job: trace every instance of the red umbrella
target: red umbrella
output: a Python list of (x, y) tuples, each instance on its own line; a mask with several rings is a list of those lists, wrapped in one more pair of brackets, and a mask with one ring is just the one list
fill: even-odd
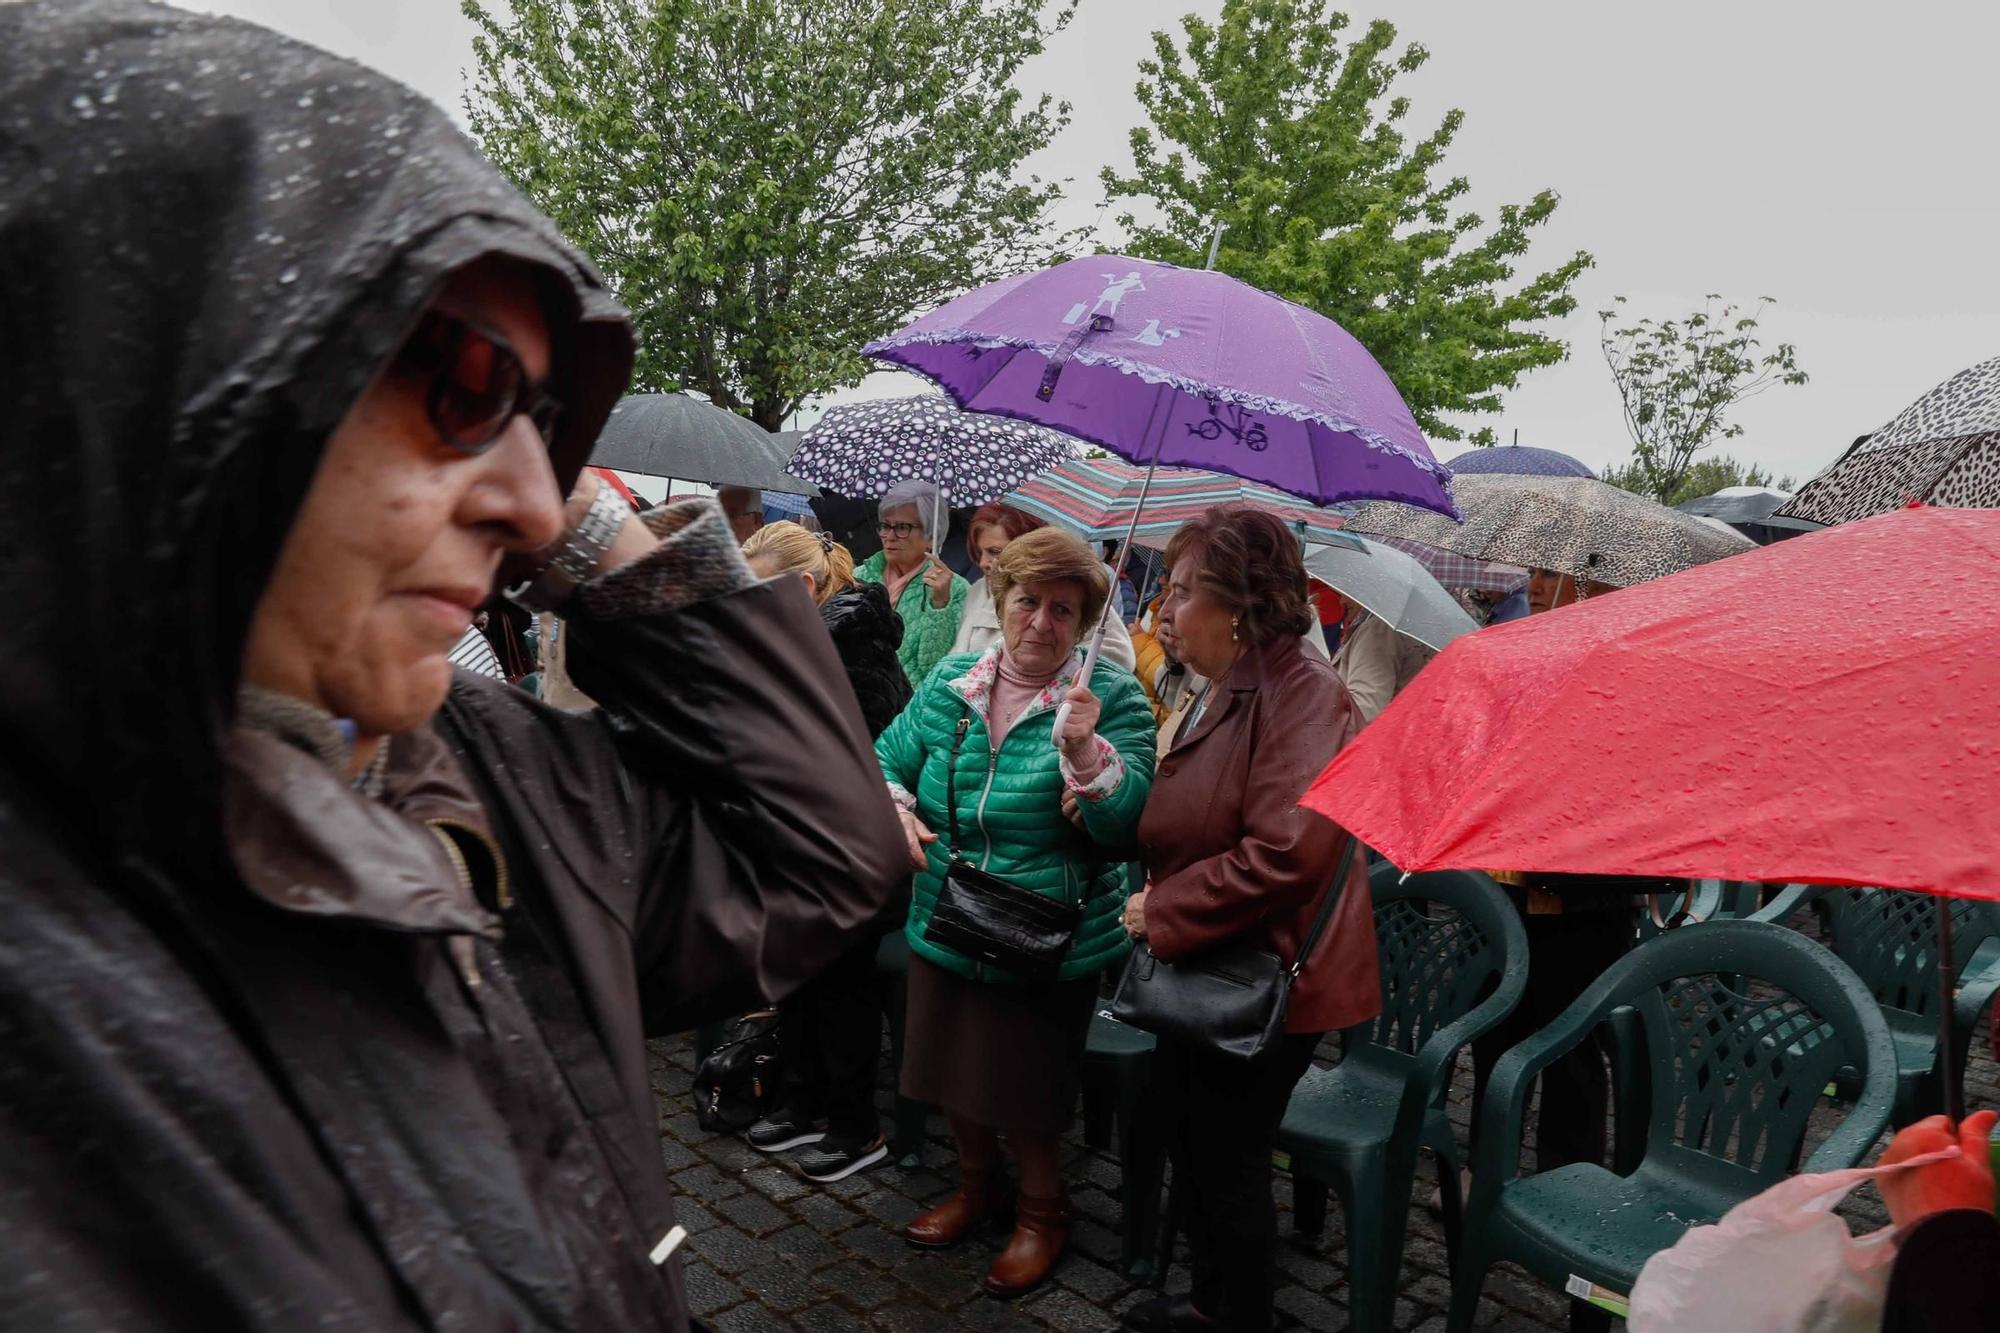
[(1910, 508), (1743, 554), (1455, 640), (1327, 769), (1303, 799), (1407, 871), (1501, 866), (1520, 870), (1885, 886), (2000, 900), (2000, 511)]

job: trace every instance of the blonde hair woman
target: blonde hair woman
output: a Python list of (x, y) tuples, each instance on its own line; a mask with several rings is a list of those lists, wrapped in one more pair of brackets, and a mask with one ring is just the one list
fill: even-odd
[[(829, 1183), (874, 1165), (888, 1155), (873, 1102), (882, 1016), (874, 966), (881, 931), (863, 937), (780, 1006), (785, 1085), (778, 1104), (746, 1132), (746, 1141), (757, 1150), (773, 1154), (801, 1147), (797, 1165), (808, 1178)], [(829, 537), (784, 520), (763, 526), (742, 544), (752, 571), (765, 578), (800, 577), (818, 605), (872, 737), (880, 734), (911, 699), (911, 688), (897, 655), (905, 630), (881, 584), (856, 581), (851, 553)]]

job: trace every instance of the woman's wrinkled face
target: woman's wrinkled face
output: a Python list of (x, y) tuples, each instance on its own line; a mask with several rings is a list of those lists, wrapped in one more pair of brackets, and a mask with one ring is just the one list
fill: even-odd
[(1242, 647), (1235, 637), (1230, 610), (1215, 600), (1198, 581), (1200, 566), (1196, 556), (1187, 554), (1173, 567), (1158, 617), (1159, 635), (1171, 655), (1197, 674), (1213, 679), (1223, 675), (1234, 663)]
[(1007, 651), (1020, 671), (1033, 675), (1052, 673), (1073, 654), (1082, 630), (1083, 588), (1076, 579), (1064, 579), (1045, 582), (1018, 584), (1009, 590), (1002, 622), (1002, 634)]
[(971, 551), (985, 576), (990, 576), (1009, 540), (1005, 530), (995, 523), (977, 527), (971, 534), (970, 541)]
[(880, 512), (878, 530), (888, 562), (900, 568), (907, 568), (916, 563), (929, 548), (916, 507), (911, 504)]
[[(244, 679), (353, 720), (362, 737), (388, 736), (420, 726), (441, 706), (452, 676), (447, 654), (489, 595), (502, 556), (547, 546), (565, 530), (563, 506), (546, 444), (528, 417), (513, 417), (490, 448), (472, 455), (448, 443), (431, 423), (427, 403), (432, 373), (405, 367), (399, 357), (376, 379), (332, 433), (256, 612), (245, 653)], [(518, 266), (486, 261), (453, 275), (430, 308), (505, 342), (537, 382), (549, 373), (549, 338), (533, 280)]]

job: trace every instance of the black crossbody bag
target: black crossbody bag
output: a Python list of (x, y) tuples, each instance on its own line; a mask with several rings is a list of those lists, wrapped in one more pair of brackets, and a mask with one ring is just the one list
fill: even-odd
[(1253, 1060), (1284, 1034), (1289, 994), (1347, 888), (1357, 840), (1349, 834), (1336, 861), (1338, 879), (1325, 896), (1294, 961), (1288, 968), (1273, 951), (1248, 938), (1232, 941), (1173, 964), (1156, 959), (1143, 939), (1136, 944), (1111, 1000), (1110, 1014), (1117, 1021), (1241, 1061)]
[(963, 859), (956, 809), (956, 766), (970, 723), (969, 715), (959, 719), (947, 773), (947, 800), (951, 841), (947, 848), (947, 868), (924, 933), (924, 940), (1035, 982), (1054, 979), (1068, 954), (1083, 912), (1081, 904), (1052, 899), (977, 868)]

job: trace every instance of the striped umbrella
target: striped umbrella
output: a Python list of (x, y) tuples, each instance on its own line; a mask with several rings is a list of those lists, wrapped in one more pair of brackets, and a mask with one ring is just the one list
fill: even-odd
[[(1123, 539), (1139, 505), (1148, 469), (1113, 458), (1075, 460), (1036, 475), (1005, 498), (1006, 504), (1075, 531), (1092, 542)], [(1296, 529), (1302, 524), (1306, 542), (1329, 540), (1342, 523), (1342, 510), (1316, 507), (1278, 489), (1223, 474), (1195, 469), (1160, 467), (1155, 473), (1136, 530), (1135, 541), (1158, 547), (1184, 523), (1216, 505), (1242, 502), (1273, 512)]]

